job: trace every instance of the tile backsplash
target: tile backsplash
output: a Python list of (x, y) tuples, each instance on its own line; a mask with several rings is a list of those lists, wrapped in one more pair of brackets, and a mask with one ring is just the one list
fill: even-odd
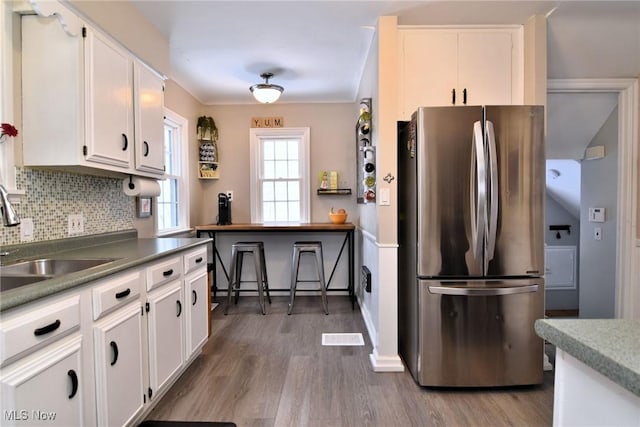
[[(34, 225), (34, 241), (40, 241), (67, 238), (68, 215), (81, 213), (84, 218), (84, 232), (79, 235), (88, 235), (130, 229), (134, 228), (135, 210), (135, 198), (127, 196), (122, 192), (122, 179), (83, 175), (63, 172), (25, 168), (16, 168), (17, 188), (26, 193), (14, 207), (21, 218), (32, 218)], [(20, 227), (2, 227), (0, 222), (0, 245), (20, 244)]]

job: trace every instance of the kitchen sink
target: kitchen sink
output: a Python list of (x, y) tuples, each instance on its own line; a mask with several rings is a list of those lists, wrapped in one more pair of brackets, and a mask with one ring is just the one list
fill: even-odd
[(45, 258), (33, 260), (25, 261), (0, 267), (0, 291), (4, 291), (59, 276), (87, 269), (114, 261), (117, 258), (83, 259), (67, 259)]

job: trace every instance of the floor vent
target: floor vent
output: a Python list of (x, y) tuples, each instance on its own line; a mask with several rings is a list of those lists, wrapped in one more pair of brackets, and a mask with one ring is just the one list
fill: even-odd
[(322, 346), (364, 346), (364, 341), (363, 337), (361, 333), (322, 333)]

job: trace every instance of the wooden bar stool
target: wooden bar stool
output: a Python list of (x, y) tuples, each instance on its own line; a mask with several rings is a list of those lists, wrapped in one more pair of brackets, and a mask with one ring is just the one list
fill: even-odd
[(318, 241), (300, 241), (294, 243), (291, 274), (291, 291), (290, 302), (288, 308), (289, 316), (292, 312), (297, 284), (299, 282), (306, 282), (298, 279), (299, 265), (301, 255), (306, 253), (315, 255), (316, 265), (318, 276), (318, 280), (305, 280), (308, 282), (319, 282), (320, 286), (323, 307), (326, 315), (329, 315), (326, 291), (326, 283), (324, 273), (324, 268), (322, 248), (322, 243)]
[(227, 313), (232, 299), (232, 295), (235, 289), (235, 304), (238, 300), (242, 281), (241, 277), (244, 255), (247, 254), (253, 255), (256, 278), (259, 303), (263, 315), (265, 314), (264, 293), (266, 293), (269, 304), (271, 304), (271, 300), (269, 290), (263, 242), (237, 242), (232, 245), (232, 250), (229, 279), (228, 288), (228, 300), (225, 309), (225, 316)]

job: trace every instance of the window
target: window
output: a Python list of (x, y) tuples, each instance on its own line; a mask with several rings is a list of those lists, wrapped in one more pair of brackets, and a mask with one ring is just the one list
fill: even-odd
[(310, 143), (309, 128), (252, 128), (250, 132), (251, 170), (251, 219), (253, 223), (309, 222), (309, 149)]
[(189, 199), (187, 182), (188, 176), (187, 160), (188, 156), (187, 144), (188, 138), (187, 131), (188, 127), (187, 120), (173, 112), (165, 109), (164, 141), (165, 155), (165, 180), (160, 181), (161, 193), (157, 200), (157, 234), (160, 235), (189, 229)]

